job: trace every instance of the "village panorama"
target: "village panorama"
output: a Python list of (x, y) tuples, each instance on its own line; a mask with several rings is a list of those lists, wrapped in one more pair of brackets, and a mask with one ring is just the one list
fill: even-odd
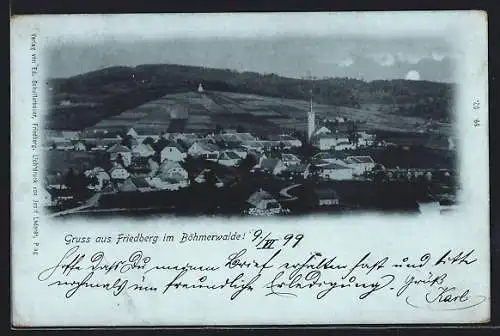
[[(182, 86), (169, 91), (159, 78), (147, 76), (139, 68), (115, 68), (51, 82), (48, 89), (53, 96), (52, 106), (42, 135), (44, 166), (43, 202), (52, 217), (119, 215), (144, 216), (155, 215), (196, 216), (305, 215), (315, 213), (333, 214), (360, 211), (405, 212), (446, 211), (456, 206), (456, 195), (459, 185), (455, 162), (456, 148), (450, 119), (445, 112), (434, 116), (432, 111), (419, 115), (411, 112), (411, 108), (425, 109), (438, 99), (431, 95), (401, 103), (390, 97), (398, 94), (398, 88), (409, 91), (434, 84), (410, 80), (388, 81), (365, 85), (377, 85), (386, 93), (381, 99), (347, 102), (340, 100), (326, 103), (315, 85), (319, 80), (310, 79), (299, 81), (304, 95), (293, 97), (247, 89), (240, 89), (201, 77), (183, 82)], [(84, 92), (105, 77), (118, 77), (112, 84), (100, 85), (97, 93)], [(132, 99), (138, 91), (142, 96), (136, 100)], [(442, 109), (450, 108), (445, 104), (440, 104)], [(344, 79), (345, 85), (351, 85), (348, 79)]]

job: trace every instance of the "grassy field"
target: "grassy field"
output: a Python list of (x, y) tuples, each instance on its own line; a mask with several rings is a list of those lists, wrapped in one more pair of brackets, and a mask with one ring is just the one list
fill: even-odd
[[(128, 128), (136, 126), (157, 125), (159, 129), (167, 129), (173, 117), (188, 117), (187, 132), (209, 132), (214, 130), (216, 125), (226, 128), (234, 129), (240, 126), (256, 134), (263, 134), (281, 131), (287, 129), (302, 131), (306, 130), (307, 113), (310, 107), (308, 101), (261, 96), (254, 94), (243, 94), (231, 92), (207, 91), (205, 93), (189, 92), (169, 94), (109, 118), (103, 119), (94, 126), (99, 127), (119, 127)], [(416, 124), (426, 122), (422, 118), (391, 114), (370, 106), (359, 108), (340, 107), (322, 104), (313, 104), (317, 120), (339, 116), (353, 120), (365, 122), (365, 128), (369, 130), (378, 130), (392, 132), (413, 132)], [(436, 132), (446, 135), (452, 132), (449, 124), (440, 123)]]

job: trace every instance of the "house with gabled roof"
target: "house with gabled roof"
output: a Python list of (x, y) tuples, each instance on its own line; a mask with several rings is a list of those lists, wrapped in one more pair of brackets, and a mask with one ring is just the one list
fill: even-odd
[(156, 155), (155, 154), (155, 152), (151, 145), (142, 143), (138, 145), (133, 147), (132, 150), (132, 156), (148, 157)]
[(188, 174), (187, 170), (182, 167), (177, 161), (165, 160), (160, 164), (156, 176), (164, 180), (170, 179), (179, 180), (188, 180)]
[(249, 214), (264, 215), (269, 215), (281, 213), (282, 209), (280, 203), (268, 192), (264, 190), (260, 189), (249, 196), (247, 200), (247, 204), (249, 205)]
[(313, 136), (316, 136), (324, 134), (331, 134), (332, 132), (331, 130), (324, 126), (320, 126), (313, 132)]
[(241, 158), (239, 155), (232, 151), (225, 151), (220, 154), (220, 155), (217, 162), (222, 165), (227, 166), (231, 166), (233, 167), (238, 165), (241, 160)]
[(195, 157), (203, 158), (210, 161), (217, 161), (220, 154), (220, 148), (216, 145), (210, 142), (211, 141), (207, 141), (197, 140), (188, 150), (188, 154)]
[(334, 189), (326, 187), (322, 187), (320, 186), (314, 189), (314, 191), (317, 201), (317, 205), (320, 207), (327, 207), (339, 205), (339, 197), (337, 193)]
[(115, 161), (121, 156), (124, 166), (126, 167), (130, 165), (132, 157), (132, 153), (130, 149), (127, 147), (123, 145), (119, 144), (114, 144), (106, 151), (108, 152), (110, 156), (110, 160), (114, 162)]
[(162, 162), (165, 160), (180, 162), (185, 160), (187, 156), (187, 151), (182, 145), (175, 141), (167, 141), (169, 142), (165, 144), (165, 147), (161, 150), (160, 155), (160, 161)]
[(350, 144), (349, 138), (346, 133), (334, 132), (334, 133), (321, 134), (313, 138), (313, 145), (317, 147), (321, 150), (328, 150), (333, 149), (338, 150), (346, 144)]
[(115, 163), (115, 165), (109, 170), (109, 174), (112, 180), (123, 180), (127, 179), (130, 175), (128, 171), (120, 164)]
[(258, 167), (261, 171), (269, 173), (275, 175), (277, 175), (286, 170), (286, 167), (284, 163), (280, 159), (274, 158), (264, 158), (259, 162)]
[(147, 181), (143, 178), (129, 176), (124, 182), (120, 184), (118, 188), (120, 192), (144, 192), (153, 190), (152, 188)]
[(148, 183), (155, 188), (164, 190), (166, 189), (173, 190), (177, 190), (180, 188), (186, 187), (190, 184), (188, 176), (188, 172), (176, 161), (164, 160), (159, 167), (155, 175), (147, 179)]
[(344, 161), (345, 164), (353, 169), (355, 175), (360, 175), (375, 168), (376, 163), (375, 162), (370, 156), (348, 156)]
[(345, 165), (341, 165), (336, 163), (332, 163), (320, 167), (320, 177), (331, 180), (349, 180), (353, 179), (353, 169)]
[(135, 126), (130, 128), (126, 134), (129, 135), (134, 138), (140, 143), (142, 143), (146, 138), (150, 137), (154, 140), (158, 140), (165, 130), (161, 129), (157, 127), (139, 126)]
[(238, 144), (231, 144), (226, 146), (226, 149), (231, 151), (237, 154), (241, 159), (245, 159), (248, 154), (248, 149), (247, 149), (242, 146)]

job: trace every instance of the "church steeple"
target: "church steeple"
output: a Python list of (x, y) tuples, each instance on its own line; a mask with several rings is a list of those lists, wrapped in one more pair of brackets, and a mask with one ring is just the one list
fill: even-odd
[(313, 109), (313, 102), (312, 97), (313, 91), (311, 88), (310, 93), (310, 108), (308, 112), (308, 140), (311, 141), (311, 139), (315, 130), (316, 126), (315, 125), (315, 113)]
[(307, 139), (310, 143), (311, 142), (316, 127), (315, 122), (315, 113), (313, 109), (313, 90), (314, 84), (313, 79), (315, 78), (311, 76), (311, 74), (310, 69), (308, 72), (307, 70), (307, 75), (304, 79), (303, 77), (304, 83), (304, 88), (309, 87), (309, 92), (310, 98), (309, 105), (309, 110), (307, 113)]

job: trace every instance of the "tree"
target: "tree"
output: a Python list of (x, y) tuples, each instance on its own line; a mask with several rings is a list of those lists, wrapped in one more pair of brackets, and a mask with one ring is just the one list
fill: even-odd
[(280, 152), (281, 154), (284, 150), (286, 145), (282, 142), (280, 141), (280, 142), (278, 147)]
[(146, 144), (152, 146), (155, 142), (155, 140), (151, 137), (147, 137), (143, 140), (143, 144)]
[(349, 142), (357, 146), (359, 141), (358, 126), (357, 122), (355, 121), (350, 121), (348, 124), (347, 130)]
[(321, 171), (321, 169), (317, 166), (313, 164), (311, 164), (309, 168), (310, 175), (312, 180), (314, 180), (318, 179)]
[(79, 173), (75, 172), (71, 167), (65, 176), (64, 182), (68, 187), (72, 191), (76, 198), (81, 198), (85, 197), (87, 191), (86, 189), (90, 182), (90, 180), (83, 173)]
[(75, 186), (76, 182), (76, 175), (72, 167), (67, 172), (64, 177), (64, 184), (71, 190), (73, 190)]
[(151, 145), (153, 149), (154, 149), (156, 153), (160, 153), (169, 143), (169, 141), (162, 137), (161, 136), (158, 140)]
[(241, 126), (243, 125), (238, 125), (236, 128), (236, 132), (239, 133), (245, 133), (246, 131), (245, 127)]
[(215, 134), (219, 134), (222, 133), (223, 128), (222, 127), (220, 124), (216, 124), (215, 129)]
[(125, 165), (123, 157), (121, 153), (118, 153), (116, 158), (116, 162), (122, 166), (125, 167)]
[(211, 170), (206, 171), (204, 175), (206, 185), (211, 188), (216, 188), (217, 178), (214, 172), (210, 169)]
[(132, 148), (133, 139), (134, 139), (131, 135), (127, 135), (122, 139), (121, 143), (124, 147), (125, 146), (129, 148)]
[(318, 149), (309, 143), (307, 142), (302, 142), (302, 146), (298, 149), (300, 149), (300, 155), (307, 159), (305, 160), (308, 161), (313, 155), (317, 153)]
[(98, 176), (92, 175), (88, 178), (88, 184), (93, 186), (97, 186), (99, 183), (99, 181), (97, 177)]
[(245, 158), (241, 160), (239, 167), (244, 171), (247, 172), (254, 167), (257, 163), (257, 159), (251, 154), (247, 154)]

